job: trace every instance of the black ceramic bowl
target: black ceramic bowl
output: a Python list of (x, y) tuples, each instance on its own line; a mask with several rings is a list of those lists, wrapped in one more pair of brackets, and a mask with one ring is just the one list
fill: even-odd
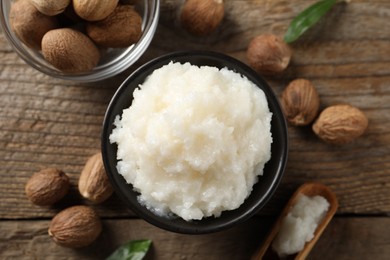
[[(105, 167), (110, 180), (116, 192), (129, 207), (133, 211), (140, 217), (152, 224), (163, 229), (179, 233), (197, 234), (214, 232), (231, 227), (248, 219), (261, 209), (269, 200), (275, 191), (282, 178), (288, 154), (288, 143), (286, 123), (277, 98), (267, 83), (255, 72), (245, 64), (228, 56), (213, 52), (195, 51), (168, 54), (155, 59), (142, 66), (126, 79), (116, 92), (110, 103), (105, 116), (102, 134), (102, 152)], [(109, 143), (109, 136), (114, 128), (113, 123), (116, 116), (122, 114), (122, 110), (129, 107), (132, 101), (134, 89), (144, 82), (145, 78), (155, 70), (172, 61), (183, 63), (189, 62), (193, 65), (206, 65), (221, 68), (227, 68), (245, 76), (263, 90), (267, 98), (270, 110), (273, 114), (271, 125), (273, 140), (271, 147), (271, 159), (265, 164), (263, 176), (259, 177), (259, 181), (253, 187), (251, 194), (238, 209), (230, 211), (224, 211), (219, 218), (210, 217), (194, 221), (185, 221), (180, 218), (170, 219), (156, 215), (140, 204), (137, 200), (138, 193), (134, 191), (131, 185), (126, 183), (125, 179), (118, 173), (116, 167), (117, 161), (116, 157), (117, 145)]]

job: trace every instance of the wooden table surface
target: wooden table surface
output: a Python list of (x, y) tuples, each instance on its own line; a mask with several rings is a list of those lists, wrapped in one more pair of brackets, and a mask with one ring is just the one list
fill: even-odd
[[(48, 224), (55, 213), (70, 205), (89, 203), (81, 198), (77, 190), (78, 177), (88, 157), (99, 150), (101, 126), (106, 107), (118, 86), (138, 66), (159, 55), (173, 51), (199, 49), (219, 51), (246, 62), (245, 50), (250, 40), (256, 35), (267, 32), (283, 35), (291, 19), (315, 0), (226, 0), (226, 17), (217, 32), (206, 38), (191, 37), (181, 29), (176, 18), (182, 0), (162, 0), (160, 22), (152, 44), (136, 65), (114, 78), (93, 84), (81, 84), (51, 78), (29, 67), (13, 50), (1, 32), (0, 39), (0, 259), (102, 259), (127, 240), (148, 238), (153, 240), (153, 247), (148, 259), (248, 259), (262, 241), (290, 196), (303, 183), (313, 181), (324, 183), (336, 193), (340, 204), (338, 212), (310, 254), (308, 259), (389, 259), (390, 251), (390, 19), (390, 0), (353, 0), (348, 4), (340, 3), (299, 41), (293, 44), (293, 59), (287, 71), (278, 77), (268, 77), (267, 80), (278, 96), (289, 81), (298, 78), (311, 79), (320, 94), (321, 108), (338, 103), (349, 103), (362, 109), (369, 119), (369, 126), (365, 135), (350, 144), (339, 146), (325, 144), (316, 138), (309, 127), (299, 128), (289, 127), (290, 152), (285, 176), (276, 193), (264, 210), (250, 220), (231, 229), (213, 234), (195, 236), (171, 233), (155, 227), (140, 219), (127, 209), (115, 195), (103, 204), (94, 207), (103, 220), (104, 230), (96, 242), (86, 248), (74, 250), (60, 247), (53, 243), (47, 234)], [(24, 184), (34, 172), (47, 167), (58, 167), (70, 175), (72, 187), (66, 198), (54, 207), (40, 207), (32, 205), (24, 195)]]

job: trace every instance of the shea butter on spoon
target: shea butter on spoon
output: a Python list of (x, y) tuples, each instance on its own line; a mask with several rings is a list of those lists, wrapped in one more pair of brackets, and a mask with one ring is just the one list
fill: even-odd
[(286, 258), (293, 259), (305, 259), (338, 209), (338, 202), (336, 196), (329, 188), (322, 184), (318, 183), (305, 183), (295, 192), (272, 229), (266, 240), (261, 247), (252, 258), (253, 260), (262, 259), (282, 259)]

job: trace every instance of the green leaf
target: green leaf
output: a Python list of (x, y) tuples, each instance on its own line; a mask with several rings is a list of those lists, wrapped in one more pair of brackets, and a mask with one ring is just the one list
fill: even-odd
[(149, 240), (133, 240), (135, 241), (130, 241), (120, 247), (109, 256), (106, 260), (142, 260), (148, 251), (153, 241)]
[(289, 27), (284, 37), (285, 42), (290, 43), (296, 40), (306, 31), (316, 23), (317, 23), (319, 19), (329, 11), (338, 0), (322, 0), (312, 5), (299, 14), (298, 16), (294, 18)]

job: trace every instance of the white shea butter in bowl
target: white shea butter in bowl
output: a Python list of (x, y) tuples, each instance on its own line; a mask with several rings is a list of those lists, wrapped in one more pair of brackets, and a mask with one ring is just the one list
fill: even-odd
[(270, 111), (265, 93), (246, 77), (229, 69), (209, 66), (198, 66), (187, 63), (171, 62), (153, 71), (134, 92), (131, 106), (123, 110), (121, 115), (116, 116), (113, 129), (109, 137), (110, 142), (117, 145), (117, 171), (135, 191), (139, 193), (138, 201), (156, 215), (167, 217), (180, 217), (186, 221), (197, 220), (212, 216), (219, 217), (223, 211), (229, 211), (239, 208), (250, 194), (255, 183), (259, 181), (259, 176), (263, 174), (264, 165), (270, 160), (272, 139), (271, 126), (272, 113)]

